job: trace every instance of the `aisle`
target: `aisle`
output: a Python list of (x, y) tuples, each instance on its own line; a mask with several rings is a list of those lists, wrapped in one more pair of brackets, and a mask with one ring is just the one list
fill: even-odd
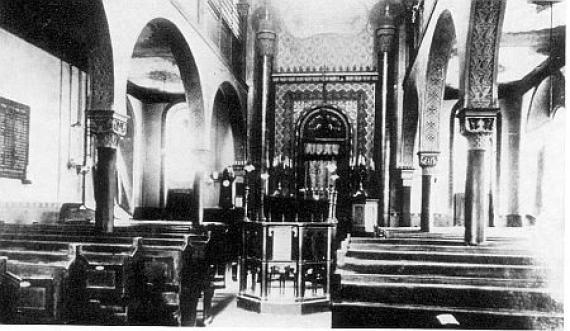
[[(316, 328), (331, 329), (331, 312), (326, 312), (302, 315), (301, 316), (293, 315), (260, 314), (242, 309), (237, 307), (236, 298), (236, 290), (230, 288), (222, 291), (215, 294), (212, 305), (212, 312), (213, 318), (205, 327), (229, 327), (248, 328), (252, 327), (269, 328)], [(204, 326), (202, 318), (202, 303), (200, 300), (198, 314), (198, 326)]]

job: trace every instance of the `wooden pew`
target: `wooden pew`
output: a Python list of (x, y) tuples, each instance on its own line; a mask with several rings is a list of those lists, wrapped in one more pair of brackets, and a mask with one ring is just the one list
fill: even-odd
[(7, 271), (7, 257), (3, 256), (0, 256), (0, 323), (7, 323), (8, 318), (11, 314), (11, 310), (12, 306), (10, 300), (13, 296), (13, 290), (9, 286), (9, 276), (6, 271)]
[[(205, 233), (225, 227), (217, 225), (210, 225), (194, 231), (202, 231), (202, 234), (182, 234), (191, 228), (186, 225), (171, 227), (161, 224), (157, 226), (146, 224), (130, 228), (123, 228), (111, 234), (95, 234), (92, 228), (84, 226), (40, 226), (36, 225), (16, 226), (3, 224), (0, 228), (0, 239), (34, 241), (36, 246), (41, 242), (67, 241), (89, 243), (100, 245), (124, 245), (136, 235), (142, 235), (141, 259), (131, 267), (136, 277), (131, 276), (130, 305), (131, 316), (129, 324), (169, 324), (166, 318), (154, 318), (150, 320), (142, 317), (163, 315), (172, 316), (175, 324), (194, 325), (196, 305), (201, 292), (205, 292), (205, 313), (208, 315), (210, 301), (216, 284), (210, 276), (220, 263), (227, 260), (227, 252), (220, 249), (224, 247), (225, 238), (214, 234), (217, 239), (210, 241)], [(151, 312), (140, 307), (163, 307)], [(149, 300), (154, 300), (152, 305), (148, 305)]]
[(83, 298), (85, 274), (85, 261), (78, 254), (76, 245), (70, 244), (67, 251), (50, 252), (42, 251), (15, 251), (5, 247), (0, 250), (0, 255), (7, 257), (6, 276), (2, 285), (7, 304), (4, 317), (6, 323), (43, 323), (69, 323), (75, 319), (74, 307), (80, 306), (84, 304)]
[[(182, 299), (196, 292), (182, 290), (192, 288), (196, 277), (191, 279), (185, 278), (184, 285), (181, 275), (187, 273), (182, 270), (195, 269), (195, 257), (193, 243), (205, 240), (206, 236), (186, 235), (178, 235), (178, 238), (145, 238), (140, 240), (138, 253), (134, 256), (125, 256), (131, 253), (128, 243), (132, 242), (133, 238), (115, 234), (92, 236), (76, 235), (72, 233), (63, 235), (31, 233), (0, 233), (0, 247), (8, 245), (21, 249), (33, 249), (60, 250), (69, 242), (81, 242), (79, 254), (87, 260), (87, 296), (91, 302), (91, 307), (82, 318), (86, 322), (94, 323), (98, 320), (112, 319), (114, 323), (176, 325), (187, 322), (194, 314), (180, 308)], [(125, 315), (128, 309), (131, 316)], [(112, 272), (115, 277), (108, 277)]]
[[(27, 263), (26, 273), (34, 277), (46, 272), (43, 264), (57, 265), (60, 261), (65, 261), (66, 253), (63, 249), (65, 245), (74, 246), (76, 256), (81, 257), (83, 273), (80, 280), (69, 278), (73, 281), (82, 283), (81, 297), (86, 299), (81, 305), (74, 307), (73, 321), (80, 322), (105, 321), (112, 324), (126, 324), (129, 301), (129, 293), (132, 275), (131, 270), (138, 257), (137, 253), (141, 238), (134, 238), (130, 245), (123, 244), (117, 245), (90, 243), (73, 244), (63, 241), (56, 242), (36, 240), (31, 242), (28, 238), (19, 240), (15, 239), (4, 240), (0, 239), (0, 252), (20, 264), (24, 262)], [(53, 312), (57, 313), (63, 307), (57, 307)], [(77, 238), (66, 238), (72, 241)], [(54, 275), (62, 273), (58, 270)]]

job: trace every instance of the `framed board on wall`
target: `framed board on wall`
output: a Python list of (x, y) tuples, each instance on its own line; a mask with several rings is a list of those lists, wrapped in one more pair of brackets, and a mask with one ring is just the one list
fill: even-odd
[(29, 135), (30, 113), (30, 107), (26, 105), (0, 97), (0, 177), (6, 178), (19, 179), (24, 183), (28, 183), (26, 171), (27, 170), (29, 155)]

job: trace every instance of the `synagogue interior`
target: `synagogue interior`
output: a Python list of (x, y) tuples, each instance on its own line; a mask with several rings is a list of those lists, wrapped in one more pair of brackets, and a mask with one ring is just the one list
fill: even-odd
[(93, 0), (0, 0), (0, 257), (0, 323), (9, 325), (239, 327), (527, 329), (560, 329), (564, 326), (565, 56), (566, 3), (562, 0)]

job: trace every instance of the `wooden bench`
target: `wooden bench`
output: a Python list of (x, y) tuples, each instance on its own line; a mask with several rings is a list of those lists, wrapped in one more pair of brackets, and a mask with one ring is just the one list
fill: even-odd
[[(138, 257), (137, 252), (141, 238), (137, 238), (129, 245), (110, 245), (95, 243), (71, 243), (64, 241), (57, 242), (36, 240), (32, 241), (28, 239), (19, 239), (0, 240), (0, 252), (10, 258), (9, 265), (15, 260), (19, 264), (26, 263), (27, 272), (31, 277), (43, 273), (43, 264), (58, 265), (66, 261), (70, 254), (65, 251), (66, 245), (73, 247), (76, 256), (81, 258), (83, 272), (80, 280), (71, 277), (69, 281), (83, 283), (81, 296), (87, 300), (80, 306), (74, 308), (73, 321), (108, 320), (115, 323), (127, 321), (129, 287), (131, 283), (128, 277), (132, 274), (131, 270)], [(52, 312), (57, 315), (63, 307), (57, 307)], [(62, 238), (74, 242), (76, 238)], [(58, 271), (53, 274), (62, 273)], [(31, 320), (38, 322), (35, 318)]]
[[(50, 251), (61, 251), (68, 242), (80, 242), (80, 255), (84, 257), (87, 263), (86, 280), (86, 296), (91, 304), (80, 319), (90, 323), (108, 318), (112, 324), (143, 324), (178, 325), (193, 320), (192, 303), (199, 298), (192, 299), (187, 297), (200, 294), (194, 287), (203, 285), (202, 279), (196, 280), (196, 266), (201, 263), (200, 257), (204, 253), (196, 254), (194, 243), (204, 242), (207, 237), (192, 235), (178, 235), (178, 238), (148, 238), (140, 239), (136, 256), (131, 250), (132, 238), (116, 234), (88, 236), (70, 234), (4, 233), (0, 236), (0, 247), (9, 246), (19, 249), (42, 249)], [(181, 300), (188, 302), (189, 309), (181, 310)], [(33, 257), (36, 252), (22, 253)], [(183, 274), (189, 274), (194, 277), (182, 277)]]
[[(163, 225), (154, 228), (150, 225), (146, 224), (132, 228), (123, 228), (111, 234), (97, 234), (89, 227), (76, 225), (40, 226), (36, 225), (18, 226), (4, 224), (0, 229), (0, 240), (20, 240), (22, 248), (28, 249), (70, 242), (82, 242), (81, 255), (94, 262), (97, 254), (89, 254), (87, 247), (98, 247), (100, 256), (102, 247), (108, 246), (117, 247), (131, 243), (133, 236), (144, 236), (139, 245), (139, 258), (130, 266), (131, 274), (126, 277), (129, 296), (128, 300), (130, 313), (128, 318), (130, 324), (170, 324), (169, 320), (174, 320), (174, 324), (194, 325), (196, 306), (201, 292), (204, 292), (206, 316), (209, 309), (209, 305), (216, 282), (209, 278), (213, 267), (221, 260), (228, 257), (219, 255), (225, 239), (209, 241), (207, 233), (223, 228), (216, 225), (210, 225), (202, 229), (202, 234), (188, 234), (189, 227), (184, 225), (173, 229)], [(171, 318), (157, 318), (160, 314)], [(214, 249), (208, 244), (217, 243)], [(158, 308), (150, 311), (144, 307)], [(98, 263), (88, 263), (97, 267)], [(94, 246), (85, 246), (86, 242)], [(154, 316), (150, 320), (147, 316)]]
[(0, 251), (0, 255), (7, 257), (6, 276), (3, 283), (3, 290), (6, 294), (7, 305), (8, 309), (5, 316), (5, 323), (68, 323), (75, 319), (75, 311), (74, 307), (83, 305), (84, 281), (86, 264), (82, 257), (78, 255), (78, 249), (76, 245), (70, 244), (67, 251), (48, 252), (44, 251), (14, 251), (4, 246)]

